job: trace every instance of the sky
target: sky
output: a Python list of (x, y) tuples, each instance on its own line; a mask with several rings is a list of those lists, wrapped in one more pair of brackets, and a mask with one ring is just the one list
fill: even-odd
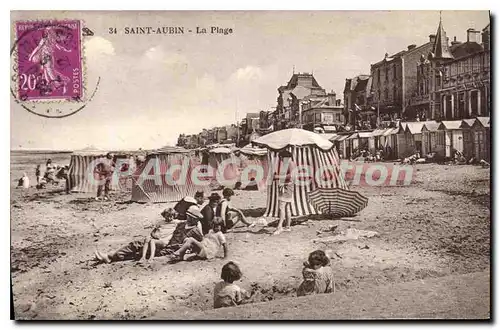
[[(11, 100), (11, 149), (64, 149), (77, 150), (91, 146), (105, 150), (157, 148), (175, 144), (180, 133), (193, 134), (207, 128), (234, 123), (248, 112), (259, 112), (276, 106), (277, 88), (289, 80), (293, 72), (312, 72), (320, 85), (328, 91), (334, 91), (341, 99), (345, 80), (359, 74), (369, 74), (371, 64), (381, 60), (386, 52), (391, 54), (407, 48), (411, 44), (420, 45), (428, 41), (428, 36), (435, 33), (439, 22), (439, 11), (325, 11), (179, 12), (101, 12), (97, 11), (67, 12), (13, 12), (11, 16), (12, 23), (16, 20), (54, 18), (82, 19), (85, 25), (95, 33), (93, 37), (84, 37), (84, 52), (86, 72), (85, 83), (88, 89), (93, 89), (100, 77), (99, 87), (94, 97), (82, 111), (63, 119), (43, 118), (30, 113)], [(489, 23), (489, 13), (485, 11), (442, 11), (443, 26), (451, 41), (455, 35), (459, 41), (466, 41), (466, 30), (471, 27), (480, 30)], [(183, 26), (187, 29), (218, 27), (233, 29), (233, 34), (221, 35), (186, 33), (182, 35), (124, 35), (124, 27), (139, 27)], [(109, 28), (117, 28), (117, 34), (108, 34)]]

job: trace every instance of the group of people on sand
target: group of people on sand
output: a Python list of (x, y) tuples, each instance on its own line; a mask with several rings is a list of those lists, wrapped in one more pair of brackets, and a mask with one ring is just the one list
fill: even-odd
[(194, 197), (187, 196), (176, 204), (173, 208), (166, 209), (161, 214), (163, 219), (156, 224), (146, 239), (133, 241), (114, 252), (107, 254), (96, 251), (96, 258), (101, 262), (108, 262), (127, 260), (138, 260), (142, 262), (161, 256), (170, 256), (173, 261), (200, 259), (213, 259), (222, 248), (224, 253), (227, 257), (227, 247), (224, 234), (232, 231), (238, 223), (242, 223), (249, 228), (254, 227), (254, 223), (248, 222), (242, 211), (231, 206), (230, 202), (234, 192), (231, 188), (224, 188), (222, 197), (217, 193), (212, 193), (208, 198), (208, 202), (203, 208), (199, 207), (204, 203), (204, 192), (197, 192)]
[[(176, 204), (174, 208), (167, 209), (161, 213), (163, 220), (154, 227), (149, 236), (142, 240), (135, 240), (113, 252), (108, 254), (95, 251), (96, 258), (99, 262), (106, 263), (127, 260), (137, 260), (141, 262), (162, 256), (169, 256), (171, 262), (215, 259), (222, 251), (224, 260), (228, 258), (228, 246), (225, 236), (239, 221), (251, 228), (253, 224), (248, 222), (240, 211), (230, 206), (229, 202), (233, 193), (231, 189), (227, 188), (223, 192), (224, 199), (214, 192), (208, 197), (209, 201), (201, 211), (199, 206), (203, 204), (203, 193), (197, 192), (194, 197), (187, 197)], [(318, 250), (311, 253), (303, 268), (303, 280), (297, 290), (297, 296), (335, 292), (335, 284), (329, 258), (324, 251)], [(229, 261), (222, 267), (221, 276), (222, 281), (216, 284), (214, 290), (214, 308), (235, 306), (253, 301), (255, 292), (249, 292), (234, 283), (242, 278), (242, 272), (237, 262)], [(236, 215), (219, 216), (223, 207)], [(166, 228), (172, 224), (177, 224), (173, 230)]]
[[(182, 259), (187, 251), (196, 251), (198, 258), (209, 258), (213, 255), (212, 251), (204, 251), (216, 247), (224, 247), (225, 240), (223, 234), (231, 231), (240, 222), (250, 228), (256, 225), (247, 220), (242, 211), (232, 206), (230, 202), (234, 192), (231, 188), (225, 188), (222, 193), (222, 198), (218, 193), (214, 193), (208, 198), (208, 202), (203, 208), (199, 208), (204, 202), (204, 192), (197, 192), (194, 197), (187, 196), (176, 204), (173, 209), (168, 209), (162, 212), (163, 220), (155, 225), (148, 238), (143, 241), (134, 241), (110, 254), (104, 254), (96, 251), (96, 256), (99, 261), (106, 262), (135, 259), (140, 254), (140, 260), (145, 260), (149, 250), (150, 260), (156, 256), (172, 255), (175, 259)], [(280, 234), (284, 231), (291, 231), (291, 205), (293, 201), (294, 179), (292, 175), (296, 166), (291, 159), (291, 153), (283, 150), (279, 155), (279, 163), (274, 179), (279, 181), (279, 222), (274, 235)], [(105, 180), (104, 189), (104, 197), (106, 198), (109, 188), (108, 178), (113, 166), (113, 155), (107, 154), (108, 163), (104, 162), (100, 170)], [(210, 248), (206, 247), (202, 243), (205, 236), (210, 236), (208, 242), (219, 242), (216, 244), (210, 244)], [(101, 190), (99, 189), (97, 198), (100, 198)], [(286, 219), (285, 228), (282, 227)], [(173, 222), (176, 226), (172, 226)]]
[[(54, 164), (51, 159), (48, 159), (45, 166), (45, 171), (42, 176), (42, 165), (38, 164), (35, 169), (36, 183), (37, 181), (36, 188), (38, 189), (42, 189), (46, 188), (47, 184), (51, 184), (55, 185), (59, 184), (59, 180), (67, 180), (69, 166), (62, 166)], [(28, 176), (25, 172), (22, 177), (18, 181), (18, 187), (22, 187), (26, 189), (30, 187), (30, 181)]]
[[(156, 257), (168, 257), (171, 262), (214, 259), (222, 252), (224, 260), (228, 258), (229, 250), (225, 235), (233, 230), (240, 222), (249, 229), (255, 225), (247, 220), (242, 211), (232, 206), (230, 201), (235, 192), (229, 188), (225, 188), (222, 193), (222, 197), (217, 193), (212, 193), (208, 198), (208, 203), (202, 207), (204, 203), (204, 192), (198, 192), (192, 197), (188, 196), (181, 200), (172, 208), (164, 210), (161, 214), (163, 219), (155, 225), (148, 236), (142, 240), (135, 240), (113, 252), (109, 253), (95, 252), (97, 262), (108, 263), (126, 260), (137, 260), (141, 262), (149, 261)], [(303, 280), (297, 290), (297, 296), (321, 293), (330, 293), (335, 291), (335, 286), (329, 258), (324, 251), (318, 250), (311, 253), (303, 268)], [(253, 293), (249, 293), (234, 283), (242, 278), (242, 272), (237, 263), (230, 261), (222, 267), (221, 277), (222, 281), (216, 284), (214, 291), (214, 308), (233, 306), (252, 301)], [(293, 200), (293, 174), (295, 165), (291, 161), (291, 153), (284, 151), (279, 154), (279, 163), (277, 172), (274, 179), (279, 181), (279, 211), (280, 219), (274, 235), (290, 230), (291, 218), (291, 204)]]

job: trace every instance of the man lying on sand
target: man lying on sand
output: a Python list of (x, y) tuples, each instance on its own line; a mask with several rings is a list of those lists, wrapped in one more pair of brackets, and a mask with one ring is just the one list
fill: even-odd
[[(179, 222), (171, 234), (167, 233), (167, 226), (162, 226), (161, 230), (163, 231), (161, 240), (157, 240), (153, 238), (155, 246), (151, 251), (155, 253), (150, 257), (157, 257), (169, 255), (181, 247), (186, 238), (192, 238), (197, 241), (203, 241), (203, 235), (199, 223), (202, 216), (198, 206), (192, 205), (186, 213), (188, 220)], [(144, 240), (135, 240), (113, 252), (108, 254), (96, 251), (95, 256), (98, 261), (102, 263), (109, 263), (118, 261), (133, 260), (139, 260), (144, 254), (144, 248), (147, 255), (148, 243), (151, 244), (152, 239), (148, 237)], [(150, 236), (156, 235), (156, 228), (154, 228)]]

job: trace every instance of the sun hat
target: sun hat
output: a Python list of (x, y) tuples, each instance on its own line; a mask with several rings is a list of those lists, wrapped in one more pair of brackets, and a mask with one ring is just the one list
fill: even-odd
[[(194, 205), (191, 205), (186, 212), (187, 215), (192, 218), (196, 220), (196, 221), (202, 218), (203, 218), (203, 216), (198, 206)], [(189, 222), (189, 219), (188, 220)]]

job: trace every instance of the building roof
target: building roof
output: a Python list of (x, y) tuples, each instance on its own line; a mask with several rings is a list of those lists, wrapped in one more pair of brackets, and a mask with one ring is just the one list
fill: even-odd
[(484, 51), (484, 50), (483, 46), (482, 46), (476, 42), (463, 42), (465, 43), (461, 43), (453, 45), (450, 48), (452, 56), (456, 59), (462, 58), (472, 54)]
[(374, 137), (377, 136), (381, 136), (388, 130), (386, 129), (375, 129), (372, 133), (371, 137), (372, 136)]
[(374, 66), (378, 66), (384, 63), (393, 61), (394, 60), (401, 57), (402, 55), (406, 53), (406, 50), (403, 50), (401, 51), (390, 56), (389, 57), (386, 53), (386, 57), (382, 60), (371, 65), (372, 67)]
[(437, 131), (439, 127), (439, 123), (431, 121), (427, 121), (429, 122), (424, 122), (422, 129), (423, 130), (425, 126), (426, 130), (427, 130), (431, 132), (435, 132)]
[(435, 41), (432, 52), (434, 56), (434, 59), (453, 59), (453, 55), (451, 53), (448, 45), (448, 41), (446, 36), (446, 32), (444, 30), (441, 19), (440, 19), (436, 35)]
[(286, 86), (287, 89), (291, 89), (295, 88), (298, 84), (298, 78), (301, 77), (301, 78), (304, 77), (311, 78), (312, 80), (312, 86), (308, 86), (311, 87), (321, 88), (321, 87), (316, 80), (312, 74), (306, 73), (294, 73)]
[(454, 121), (442, 121), (440, 124), (438, 129), (441, 130), (456, 130), (461, 128), (462, 121), (460, 120), (456, 120)]
[(372, 137), (372, 131), (368, 132), (356, 132), (351, 135), (346, 139), (350, 139), (363, 138), (368, 138)]
[(406, 122), (399, 122), (399, 124), (397, 128), (398, 129), (397, 133), (399, 134), (400, 132), (402, 133), (406, 130), (407, 124)]
[(488, 128), (490, 127), (490, 117), (477, 117), (476, 119), (483, 127)]
[(463, 119), (460, 128), (471, 128), (476, 121), (476, 119)]
[(324, 138), (328, 140), (333, 141), (338, 137), (338, 134), (336, 133), (320, 133), (320, 135)]
[(348, 134), (346, 135), (339, 135), (336, 139), (335, 141), (342, 141), (346, 139), (351, 135), (353, 134)]
[(384, 133), (383, 132), (383, 136), (387, 136), (391, 135), (396, 134), (398, 133), (399, 129), (398, 127), (394, 128), (390, 128), (386, 129)]
[(409, 122), (405, 124), (407, 124), (406, 131), (409, 131), (412, 135), (416, 134), (420, 134), (424, 125), (427, 124), (431, 125), (436, 124), (438, 124), (434, 121), (427, 121), (425, 122)]

